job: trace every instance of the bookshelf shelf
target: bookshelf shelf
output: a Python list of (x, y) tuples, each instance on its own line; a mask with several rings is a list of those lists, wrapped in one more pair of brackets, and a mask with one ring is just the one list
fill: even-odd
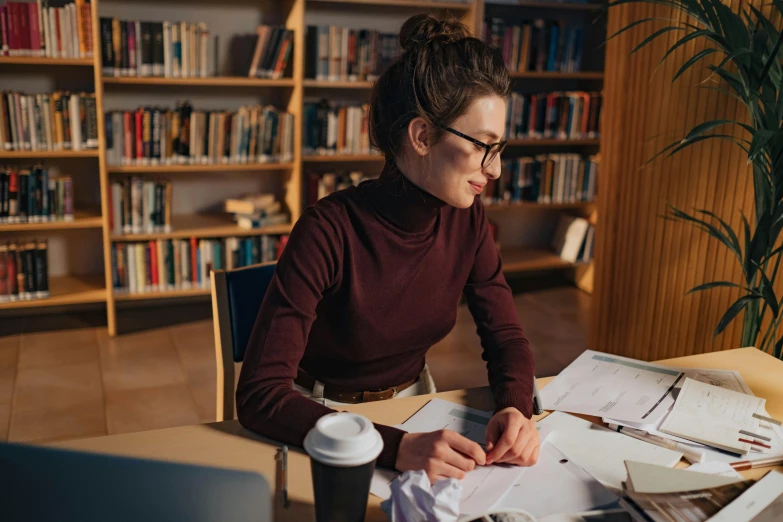
[(311, 5), (350, 4), (356, 4), (370, 6), (411, 7), (421, 9), (438, 9), (461, 10), (469, 10), (472, 6), (472, 2), (456, 2), (434, 1), (400, 0), (308, 0), (307, 3)]
[(141, 77), (122, 77), (106, 76), (102, 78), (105, 85), (145, 85), (168, 86), (200, 86), (223, 87), (295, 87), (295, 82), (293, 78), (272, 79), (241, 77), (210, 77), (188, 78)]
[(558, 79), (563, 80), (567, 79), (586, 80), (603, 80), (605, 72), (601, 71), (564, 72), (546, 71), (524, 71), (522, 72), (510, 72), (509, 75), (512, 78), (537, 79)]
[(599, 139), (571, 139), (567, 140), (555, 139), (516, 139), (514, 140), (508, 140), (508, 146), (597, 146), (601, 143)]
[(0, 224), (0, 232), (17, 232), (77, 229), (102, 228), (103, 224), (102, 218), (99, 212), (82, 212), (76, 211), (73, 221), (53, 221), (41, 222), (19, 223), (4, 223)]
[(327, 162), (373, 162), (377, 161), (379, 162), (384, 161), (384, 156), (377, 154), (371, 154), (367, 155), (319, 155), (303, 156), (301, 161), (310, 163)]
[(158, 299), (168, 299), (188, 297), (208, 296), (212, 294), (210, 288), (193, 288), (191, 289), (184, 289), (165, 291), (153, 291), (141, 293), (113, 293), (114, 301), (138, 301)]
[(50, 66), (79, 66), (92, 67), (94, 64), (93, 58), (57, 58), (41, 57), (19, 56), (0, 56), (0, 64), (17, 65)]
[(104, 276), (100, 275), (78, 276), (62, 276), (50, 277), (49, 284), (51, 296), (47, 298), (0, 303), (0, 310), (31, 308), (46, 306), (63, 306), (67, 305), (105, 302), (107, 297)]
[(99, 149), (88, 149), (76, 151), (71, 150), (49, 151), (0, 151), (0, 159), (36, 159), (59, 158), (95, 158), (99, 157)]
[(107, 166), (107, 172), (112, 174), (153, 173), (193, 173), (216, 172), (266, 171), (276, 171), (289, 170), (295, 167), (293, 163), (251, 163), (247, 164), (220, 164), (198, 165), (168, 165), (146, 166)]
[(556, 210), (581, 209), (594, 207), (595, 202), (580, 202), (558, 203), (541, 203), (533, 201), (526, 201), (524, 202), (514, 202), (506, 204), (497, 204), (485, 205), (485, 209), (494, 211), (509, 210), (524, 208), (551, 209)]
[(503, 261), (503, 268), (504, 272), (511, 273), (532, 272), (541, 271), (556, 270), (575, 266), (574, 264), (563, 260), (555, 253), (544, 249), (536, 249), (521, 247), (515, 247), (513, 248), (501, 248), (501, 257)]
[(290, 224), (251, 229), (244, 229), (239, 227), (225, 215), (197, 215), (190, 215), (172, 216), (172, 232), (112, 235), (110, 240), (118, 242), (128, 242), (180, 238), (206, 238), (286, 234), (290, 232), (292, 227)]
[(487, 1), (485, 5), (493, 7), (525, 7), (552, 10), (597, 11), (602, 9), (604, 5), (593, 3), (561, 2), (543, 2), (520, 0), (513, 3)]
[(369, 81), (336, 81), (322, 80), (306, 79), (302, 81), (305, 88), (323, 88), (346, 89), (371, 89), (374, 83)]

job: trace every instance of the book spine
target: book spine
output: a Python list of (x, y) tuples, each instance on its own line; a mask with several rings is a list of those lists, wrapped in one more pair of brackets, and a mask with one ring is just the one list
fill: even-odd
[(8, 301), (15, 301), (19, 299), (18, 290), (18, 286), (17, 271), (19, 266), (18, 263), (17, 246), (12, 243), (8, 243), (8, 254), (6, 260), (7, 281), (8, 293)]
[(48, 255), (47, 241), (38, 242), (37, 249), (34, 250), (35, 256), (35, 287), (37, 297), (42, 298), (49, 296), (48, 267), (47, 257)]
[(35, 261), (36, 255), (36, 244), (31, 242), (26, 245), (24, 250), (25, 258), (24, 265), (25, 263), (25, 293), (26, 299), (33, 299), (37, 297), (36, 286), (36, 265)]

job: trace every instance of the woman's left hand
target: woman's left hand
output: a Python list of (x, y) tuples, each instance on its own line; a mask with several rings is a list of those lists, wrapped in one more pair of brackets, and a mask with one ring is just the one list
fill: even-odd
[(487, 465), (497, 463), (504, 463), (522, 466), (531, 466), (537, 463), (539, 455), (540, 443), (538, 432), (534, 421), (525, 417), (520, 411), (513, 407), (509, 407), (495, 413), (489, 422), (486, 431)]

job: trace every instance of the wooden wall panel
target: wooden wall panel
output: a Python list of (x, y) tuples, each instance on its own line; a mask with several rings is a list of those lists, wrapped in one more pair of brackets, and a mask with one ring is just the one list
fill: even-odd
[[(741, 325), (737, 320), (719, 337), (712, 336), (718, 320), (738, 295), (734, 289), (723, 289), (688, 295), (687, 290), (706, 281), (726, 279), (736, 281), (741, 273), (736, 260), (722, 244), (684, 223), (663, 219), (668, 202), (683, 209), (706, 208), (714, 211), (735, 227), (740, 226), (740, 209), (750, 218), (752, 210), (752, 179), (742, 150), (724, 141), (709, 140), (670, 157), (645, 164), (658, 151), (704, 120), (725, 117), (743, 117), (744, 109), (734, 100), (698, 85), (707, 76), (705, 67), (694, 67), (672, 84), (671, 79), (684, 61), (705, 46), (703, 42), (689, 42), (659, 66), (660, 59), (678, 35), (670, 33), (630, 57), (631, 50), (647, 36), (663, 26), (663, 22), (645, 23), (608, 42), (606, 50), (606, 72), (601, 144), (602, 168), (599, 180), (598, 211), (601, 225), (596, 235), (595, 280), (590, 345), (594, 349), (649, 360), (738, 347)], [(636, 20), (652, 16), (667, 17), (673, 15), (666, 7), (636, 4), (609, 9), (608, 35)]]

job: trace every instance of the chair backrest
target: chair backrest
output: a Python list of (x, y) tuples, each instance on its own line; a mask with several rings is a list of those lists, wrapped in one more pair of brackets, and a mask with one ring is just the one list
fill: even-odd
[(234, 418), (234, 363), (239, 363), (243, 361), (249, 340), (267, 289), (274, 275), (276, 263), (272, 262), (228, 271), (213, 271), (211, 275), (214, 329), (215, 333), (218, 391), (217, 404), (217, 420), (226, 420)]

